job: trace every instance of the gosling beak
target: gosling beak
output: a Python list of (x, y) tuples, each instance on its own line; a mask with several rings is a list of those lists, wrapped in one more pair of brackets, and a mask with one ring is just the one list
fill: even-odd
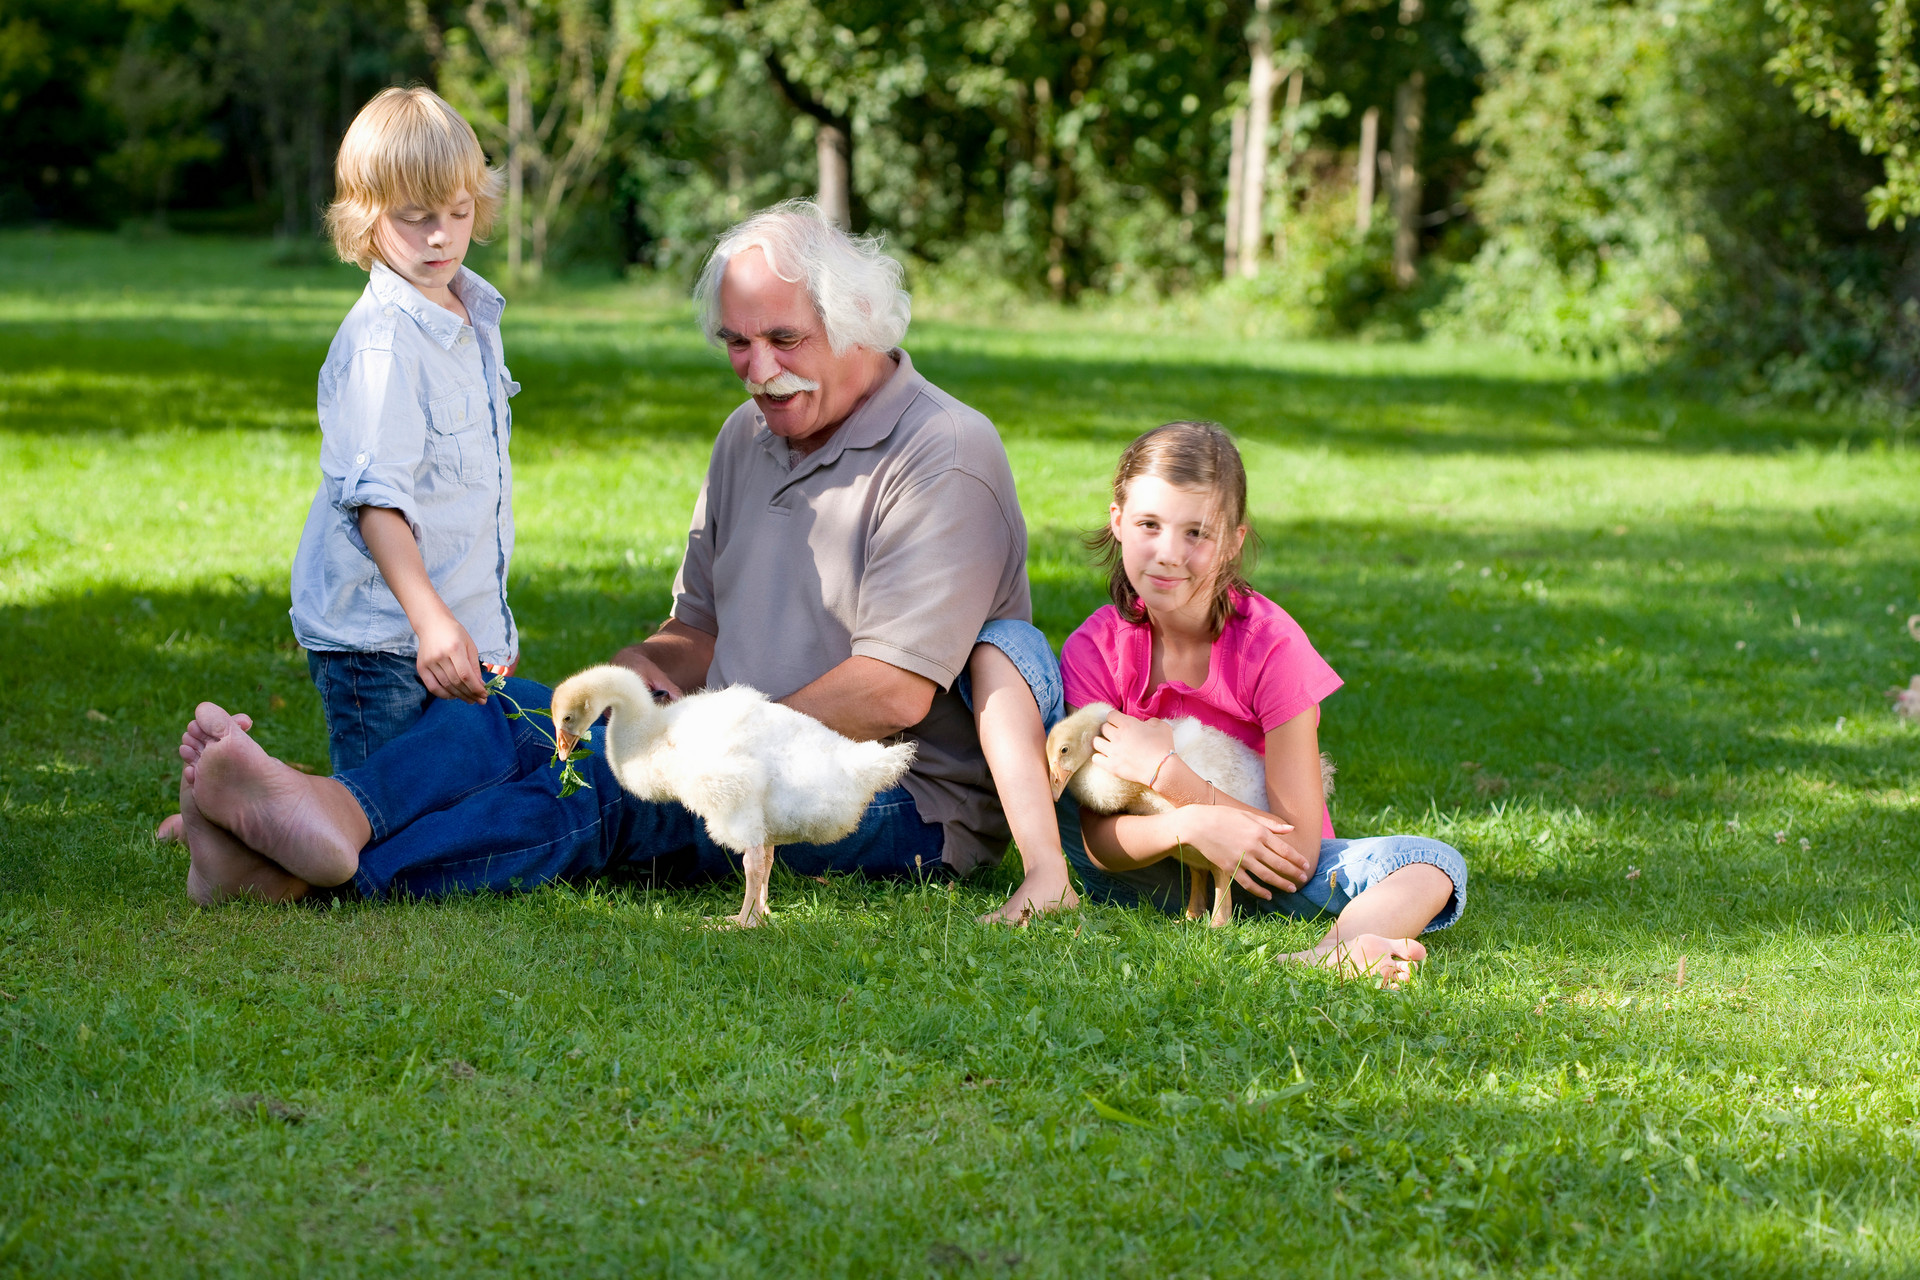
[(1056, 768), (1049, 771), (1052, 799), (1057, 802), (1065, 791), (1069, 778)]
[(556, 746), (556, 754), (560, 760), (566, 761), (579, 741), (579, 737), (560, 727), (557, 731)]

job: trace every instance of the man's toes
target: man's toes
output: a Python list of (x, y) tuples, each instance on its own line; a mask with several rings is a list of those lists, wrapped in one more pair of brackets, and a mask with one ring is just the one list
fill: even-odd
[(209, 702), (202, 702), (196, 707), (193, 725), (199, 729), (209, 741), (220, 740), (238, 727), (230, 714), (216, 704)]

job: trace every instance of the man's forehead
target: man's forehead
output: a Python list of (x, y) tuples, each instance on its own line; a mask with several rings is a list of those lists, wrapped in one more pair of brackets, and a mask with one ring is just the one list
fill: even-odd
[(820, 330), (821, 320), (803, 284), (783, 279), (769, 269), (757, 248), (740, 255), (730, 262), (721, 281), (719, 315), (722, 332), (747, 337), (801, 336)]

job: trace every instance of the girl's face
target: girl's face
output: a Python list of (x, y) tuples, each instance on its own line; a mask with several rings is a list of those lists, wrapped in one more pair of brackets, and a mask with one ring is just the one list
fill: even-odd
[(1119, 543), (1125, 575), (1147, 610), (1154, 615), (1177, 614), (1195, 609), (1206, 613), (1214, 574), (1222, 556), (1237, 553), (1246, 533), (1245, 525), (1232, 530), (1224, 547), (1208, 526), (1215, 507), (1213, 495), (1203, 489), (1178, 487), (1154, 476), (1139, 476), (1128, 485), (1124, 503), (1110, 505), (1110, 531)]

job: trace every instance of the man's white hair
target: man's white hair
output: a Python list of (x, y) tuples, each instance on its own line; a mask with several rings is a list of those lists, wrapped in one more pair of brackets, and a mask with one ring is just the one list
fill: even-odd
[(910, 322), (911, 298), (901, 286), (904, 273), (901, 264), (884, 252), (882, 236), (854, 236), (827, 221), (815, 202), (792, 199), (759, 212), (725, 232), (709, 257), (694, 288), (702, 330), (714, 345), (721, 345), (720, 284), (731, 258), (747, 250), (760, 248), (770, 268), (782, 279), (803, 285), (822, 321), (832, 351), (838, 355), (855, 346), (886, 352), (900, 345)]

